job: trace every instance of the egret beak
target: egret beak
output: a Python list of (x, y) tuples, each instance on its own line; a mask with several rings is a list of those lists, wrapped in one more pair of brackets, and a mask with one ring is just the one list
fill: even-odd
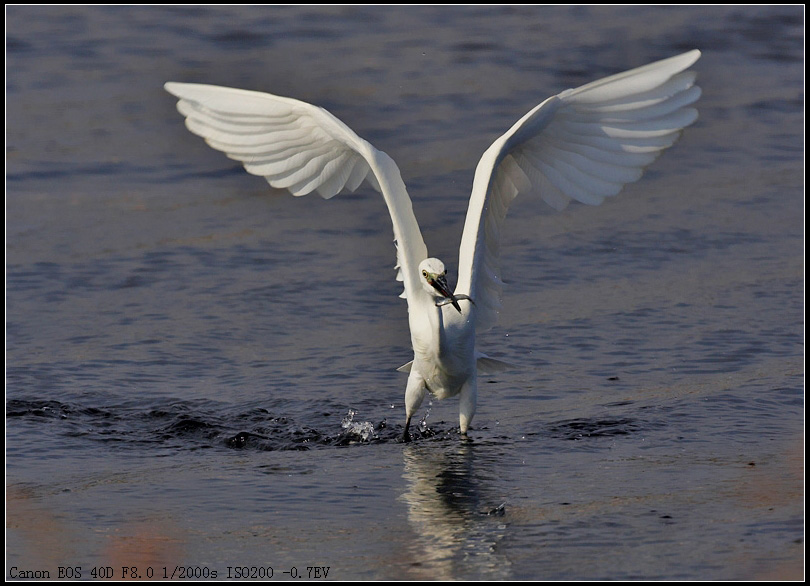
[(461, 309), (455, 296), (449, 289), (446, 279), (444, 275), (436, 275), (428, 280), (429, 284), (440, 293), (444, 297), (450, 300), (450, 301), (460, 314), (461, 313)]

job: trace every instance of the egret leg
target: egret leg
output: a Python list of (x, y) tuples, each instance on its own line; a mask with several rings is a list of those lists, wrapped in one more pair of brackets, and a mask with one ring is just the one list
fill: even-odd
[(426, 393), (426, 388), (424, 378), (412, 367), (408, 380), (405, 395), (406, 418), (405, 427), (403, 434), (403, 440), (406, 442), (410, 441), (409, 427), (412, 417), (421, 405)]
[(477, 399), (477, 378), (473, 374), (464, 384), (460, 393), (459, 419), (460, 425), (461, 435), (466, 436), (471, 422), (475, 414)]
[(407, 443), (411, 441), (411, 437), (409, 431), (410, 421), (411, 417), (406, 417), (405, 427), (403, 433), (402, 440)]

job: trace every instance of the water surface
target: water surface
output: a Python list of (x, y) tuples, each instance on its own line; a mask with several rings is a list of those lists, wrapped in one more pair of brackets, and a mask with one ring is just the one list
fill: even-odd
[[(7, 570), (48, 571), (110, 567), (118, 579), (126, 566), (157, 580), (188, 571), (207, 578), (238, 578), (242, 567), (278, 579), (599, 579), (668, 580), (800, 578), (803, 574), (804, 292), (803, 10), (799, 7), (398, 7), (16, 7), (7, 7), (6, 376)], [(537, 201), (515, 201), (502, 242), (505, 306), (498, 326), (480, 337), (480, 349), (516, 363), (517, 369), (484, 379), (471, 442), (457, 436), (457, 401), (426, 403), (415, 442), (401, 444), (405, 376), (393, 370), (410, 359), (406, 310), (395, 275), (390, 221), (380, 196), (366, 189), (328, 201), (275, 192), (185, 130), (164, 81), (204, 82), (267, 91), (323, 105), (400, 164), (430, 251), (454, 269), (473, 168), (487, 146), (530, 108), (561, 89), (699, 47), (700, 119), (638, 182), (598, 209), (575, 204), (557, 215)], [(377, 281), (370, 287), (355, 276), (370, 268)]]

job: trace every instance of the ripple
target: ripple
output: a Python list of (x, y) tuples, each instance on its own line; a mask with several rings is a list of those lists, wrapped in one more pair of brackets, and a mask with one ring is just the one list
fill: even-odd
[(548, 429), (547, 433), (549, 437), (575, 441), (590, 438), (600, 438), (622, 436), (636, 433), (645, 428), (640, 421), (625, 417), (618, 418), (578, 418), (560, 422), (552, 425)]
[[(12, 399), (7, 402), (7, 418), (23, 420), (33, 424), (51, 426), (47, 433), (82, 438), (126, 448), (138, 448), (146, 444), (162, 444), (183, 449), (224, 448), (235, 450), (272, 451), (307, 450), (320, 448), (402, 442), (402, 425), (389, 426), (386, 419), (374, 422), (356, 417), (359, 412), (350, 408), (339, 421), (332, 411), (324, 413), (323, 405), (309, 405), (311, 415), (302, 417), (303, 421), (290, 416), (274, 414), (264, 408), (240, 411), (214, 404), (201, 405), (184, 402), (138, 407), (119, 405), (100, 408), (49, 400)], [(445, 440), (458, 436), (458, 429), (442, 422), (432, 426), (425, 425), (411, 431), (412, 440)], [(320, 420), (313, 425), (310, 420)]]

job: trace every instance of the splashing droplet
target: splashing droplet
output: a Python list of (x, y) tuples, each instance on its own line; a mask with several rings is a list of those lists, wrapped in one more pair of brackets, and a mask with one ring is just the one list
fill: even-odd
[(427, 420), (430, 414), (430, 408), (428, 408), (419, 423), (419, 428), (420, 432), (424, 433), (428, 431), (428, 429)]
[(346, 435), (351, 435), (358, 436), (363, 441), (367, 441), (375, 436), (373, 423), (367, 421), (363, 422), (354, 422), (354, 418), (357, 413), (356, 410), (350, 409), (349, 410), (341, 423)]
[(349, 409), (346, 415), (342, 418), (341, 426), (345, 429), (349, 428), (352, 424), (354, 416), (356, 415), (356, 411), (352, 409)]

